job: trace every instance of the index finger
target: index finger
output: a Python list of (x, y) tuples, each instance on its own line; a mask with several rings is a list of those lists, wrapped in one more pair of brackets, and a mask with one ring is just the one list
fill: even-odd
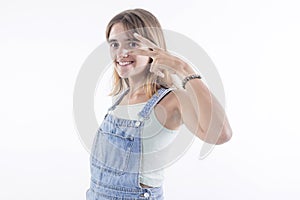
[(135, 36), (133, 37), (135, 37), (144, 44), (148, 47), (154, 49), (155, 48), (159, 48), (155, 45), (157, 44), (155, 44), (146, 38), (145, 38), (137, 33), (132, 34)]

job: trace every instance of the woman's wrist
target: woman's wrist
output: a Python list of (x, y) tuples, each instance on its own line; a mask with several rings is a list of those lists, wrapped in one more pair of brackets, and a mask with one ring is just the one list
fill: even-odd
[(189, 76), (197, 73), (192, 69), (192, 67), (185, 62), (182, 61), (181, 65), (181, 69), (179, 73), (180, 74), (178, 74), (182, 82), (187, 76)]
[(176, 74), (178, 76), (172, 76), (172, 80), (174, 85), (179, 89), (185, 89), (187, 82), (193, 79), (201, 79), (201, 76), (194, 71), (190, 65), (189, 65), (185, 62), (180, 59), (179, 58), (177, 65), (178, 69), (177, 67)]
[(189, 75), (185, 77), (182, 81), (182, 88), (185, 89), (186, 89), (186, 83), (191, 80), (194, 79), (201, 79), (202, 77), (198, 74), (191, 74), (193, 75)]

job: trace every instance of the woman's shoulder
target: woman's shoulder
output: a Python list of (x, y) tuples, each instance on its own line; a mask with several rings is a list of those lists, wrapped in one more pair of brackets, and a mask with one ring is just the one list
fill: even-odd
[(179, 101), (179, 94), (181, 94), (181, 93), (178, 89), (172, 88), (163, 88), (166, 89), (170, 89), (170, 93), (169, 91), (162, 99), (159, 103), (160, 105), (164, 107), (169, 111), (174, 110), (178, 110), (180, 108)]
[(155, 112), (158, 119), (166, 128), (171, 129), (176, 129), (180, 126), (182, 122), (181, 117), (181, 109), (177, 93), (179, 92), (180, 93), (177, 89), (173, 89), (175, 90), (172, 90), (159, 102), (155, 108)]

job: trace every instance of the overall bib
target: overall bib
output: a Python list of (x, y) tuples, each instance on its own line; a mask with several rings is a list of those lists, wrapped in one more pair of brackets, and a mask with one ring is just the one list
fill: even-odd
[(109, 108), (107, 113), (95, 136), (91, 152), (90, 161), (91, 179), (89, 188), (86, 193), (86, 199), (89, 200), (163, 200), (163, 187), (142, 188), (140, 185), (139, 177), (141, 170), (142, 148), (142, 133), (144, 126), (145, 120), (149, 119), (149, 116), (155, 105), (167, 94), (173, 89), (169, 89), (161, 88), (158, 90), (158, 94), (154, 94), (139, 113), (139, 120), (134, 120), (118, 118), (110, 114), (121, 101), (124, 96), (129, 92), (129, 88), (123, 92), (114, 104)]

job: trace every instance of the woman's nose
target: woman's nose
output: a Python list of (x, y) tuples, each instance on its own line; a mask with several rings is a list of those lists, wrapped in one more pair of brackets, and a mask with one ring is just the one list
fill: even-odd
[(128, 57), (128, 50), (124, 48), (120, 48), (118, 51), (117, 56), (119, 58)]

